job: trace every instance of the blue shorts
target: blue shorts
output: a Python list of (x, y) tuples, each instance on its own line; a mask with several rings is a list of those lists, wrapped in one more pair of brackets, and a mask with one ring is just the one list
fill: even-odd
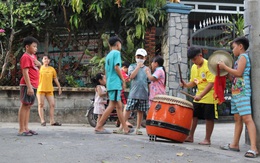
[(126, 110), (128, 111), (135, 110), (135, 109), (139, 111), (147, 111), (149, 108), (149, 100), (132, 99), (131, 99), (128, 99), (127, 102)]
[(121, 101), (121, 90), (110, 90), (112, 91), (108, 91), (108, 96), (110, 101)]
[(251, 107), (250, 96), (238, 95), (234, 96), (232, 96), (231, 101), (231, 114), (239, 114), (241, 116), (245, 115), (252, 114), (251, 109)]

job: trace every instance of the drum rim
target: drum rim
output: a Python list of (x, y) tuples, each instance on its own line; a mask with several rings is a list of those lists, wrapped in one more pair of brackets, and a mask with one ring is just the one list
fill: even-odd
[[(159, 102), (157, 101), (162, 102), (163, 102), (171, 104), (176, 104), (180, 105), (184, 107), (187, 107), (193, 109), (193, 104), (189, 101), (187, 101), (187, 100), (172, 96), (166, 95), (156, 95), (153, 99), (152, 101)], [(166, 100), (167, 98), (171, 100), (167, 101)]]

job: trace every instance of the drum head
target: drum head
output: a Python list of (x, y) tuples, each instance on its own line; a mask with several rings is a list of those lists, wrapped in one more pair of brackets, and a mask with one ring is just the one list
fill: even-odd
[(187, 100), (172, 96), (164, 95), (156, 95), (153, 100), (153, 101), (158, 102), (162, 102), (170, 104), (174, 104), (189, 108), (193, 109), (193, 104), (191, 102), (187, 101)]

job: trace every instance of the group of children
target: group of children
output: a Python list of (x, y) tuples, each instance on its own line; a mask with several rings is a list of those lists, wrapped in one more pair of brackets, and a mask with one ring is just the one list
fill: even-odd
[[(218, 65), (220, 69), (223, 69), (229, 73), (229, 78), (232, 82), (232, 86), (231, 113), (234, 114), (235, 126), (233, 141), (231, 144), (227, 144), (219, 147), (223, 150), (227, 150), (239, 152), (239, 142), (240, 138), (243, 128), (243, 121), (248, 129), (248, 131), (251, 147), (245, 154), (244, 157), (255, 158), (259, 154), (256, 143), (256, 129), (255, 124), (252, 118), (251, 100), (250, 73), (251, 66), (248, 54), (246, 52), (249, 46), (249, 40), (244, 37), (239, 37), (234, 39), (231, 44), (233, 53), (235, 57), (238, 57), (233, 69), (229, 67), (222, 61), (218, 61)], [(196, 93), (193, 103), (194, 108), (193, 121), (191, 129), (190, 134), (186, 140), (188, 142), (193, 142), (194, 135), (198, 120), (199, 119), (206, 119), (206, 135), (203, 141), (198, 144), (205, 145), (211, 145), (211, 135), (213, 131), (214, 125), (214, 119), (217, 119), (217, 108), (213, 97), (214, 75), (209, 71), (207, 61), (208, 60), (204, 59), (202, 54), (201, 49), (194, 47), (190, 47), (188, 51), (188, 58), (194, 63), (191, 69), (190, 81), (187, 84), (184, 80), (180, 85), (189, 88), (197, 86), (198, 91)]]
[[(140, 136), (143, 132), (139, 131), (143, 113), (149, 109), (149, 105), (156, 94), (165, 94), (166, 75), (163, 65), (164, 61), (162, 57), (158, 56), (155, 57), (151, 65), (153, 73), (151, 75), (151, 70), (144, 65), (147, 55), (146, 51), (143, 49), (138, 49), (135, 55), (136, 63), (131, 64), (129, 67), (127, 77), (124, 78), (120, 71), (121, 61), (120, 51), (121, 49), (121, 40), (117, 37), (113, 37), (108, 41), (111, 47), (111, 51), (106, 58), (106, 71), (108, 83), (107, 84), (109, 100), (110, 100), (109, 109), (105, 110), (94, 131), (98, 134), (104, 134), (111, 133), (102, 127), (108, 115), (115, 106), (119, 114), (119, 120), (122, 122), (120, 128), (114, 132), (117, 133), (124, 133), (126, 134), (134, 131), (127, 127), (126, 122), (131, 111), (136, 109), (138, 113), (137, 122), (135, 133)], [(246, 51), (249, 46), (249, 41), (244, 37), (240, 37), (232, 41), (233, 54), (238, 58), (233, 69), (225, 65), (225, 63), (221, 61), (218, 62), (220, 69), (224, 69), (229, 73), (232, 84), (232, 88), (231, 113), (234, 114), (235, 124), (234, 139), (231, 144), (220, 146), (220, 148), (224, 150), (239, 151), (239, 141), (243, 127), (243, 122), (246, 124), (248, 131), (251, 144), (251, 149), (245, 153), (245, 157), (255, 158), (259, 154), (256, 145), (256, 128), (252, 117), (250, 99), (251, 95), (250, 80), (250, 61)], [(190, 81), (187, 84), (184, 80), (179, 85), (183, 87), (191, 88), (196, 86), (198, 90), (195, 95), (193, 103), (194, 109), (192, 125), (190, 133), (185, 142), (193, 142), (195, 130), (197, 125), (198, 119), (206, 119), (206, 134), (204, 140), (198, 143), (202, 145), (211, 145), (211, 137), (214, 127), (214, 120), (217, 119), (217, 105), (213, 95), (214, 93), (214, 81), (215, 77), (209, 70), (208, 65), (208, 61), (204, 59), (200, 48), (192, 47), (188, 50), (188, 58), (194, 63), (191, 69)], [(124, 115), (122, 112), (122, 108), (121, 99), (119, 95), (123, 85), (125, 85), (126, 80), (131, 81), (130, 90), (126, 106), (124, 109)], [(111, 89), (110, 86), (116, 79), (118, 87)], [(96, 92), (97, 97), (98, 92)]]
[[(165, 88), (166, 74), (163, 65), (164, 61), (162, 57), (158, 56), (155, 57), (151, 65), (152, 67), (153, 74), (151, 74), (151, 69), (143, 64), (147, 58), (147, 54), (146, 50), (141, 48), (136, 50), (135, 57), (136, 63), (130, 64), (129, 68), (125, 64), (120, 71), (121, 61), (121, 57), (120, 53), (121, 47), (121, 40), (116, 36), (109, 38), (111, 50), (106, 58), (106, 64), (105, 66), (107, 83), (102, 84), (104, 87), (106, 84), (109, 100), (109, 104), (106, 110), (102, 110), (100, 113), (100, 108), (95, 106), (102, 104), (95, 100), (95, 102), (99, 104), (94, 104), (94, 113), (99, 113), (99, 118), (95, 129), (95, 133), (100, 134), (106, 134), (110, 132), (103, 128), (103, 124), (114, 107), (116, 107), (117, 113), (121, 124), (118, 130), (113, 131), (113, 133), (122, 134), (126, 134), (134, 131), (131, 124), (127, 121), (130, 115), (131, 111), (136, 110), (137, 112), (137, 121), (136, 125), (135, 134), (142, 135), (140, 128), (144, 112), (148, 111), (149, 107), (149, 101), (157, 94), (165, 94)], [(129, 94), (127, 100), (126, 99), (124, 93), (126, 82), (130, 82), (130, 89)], [(96, 93), (95, 97), (99, 96), (98, 87), (104, 79), (100, 79), (99, 81), (96, 80), (97, 85), (96, 89)], [(124, 105), (122, 108), (122, 101)]]
[[(166, 74), (163, 65), (164, 59), (157, 55), (153, 60), (151, 65), (153, 73), (144, 63), (147, 58), (147, 52), (143, 49), (138, 49), (135, 54), (136, 63), (131, 64), (128, 68), (126, 67), (120, 69), (121, 65), (121, 55), (120, 53), (122, 40), (119, 37), (115, 36), (109, 39), (109, 43), (111, 50), (106, 57), (105, 68), (105, 73), (98, 73), (93, 81), (96, 85), (95, 106), (94, 113), (98, 114), (98, 120), (95, 129), (95, 134), (110, 134), (110, 132), (104, 128), (104, 124), (112, 110), (116, 108), (117, 113), (121, 126), (115, 133), (127, 134), (135, 131), (129, 127), (127, 120), (131, 111), (136, 109), (138, 114), (135, 133), (141, 135), (140, 127), (143, 113), (147, 111), (151, 102), (155, 95), (160, 94), (165, 94)], [(231, 113), (234, 114), (235, 128), (233, 142), (219, 147), (224, 150), (239, 151), (239, 142), (243, 127), (243, 122), (245, 123), (248, 130), (251, 145), (251, 149), (245, 153), (245, 157), (255, 158), (259, 154), (256, 142), (256, 128), (252, 116), (251, 105), (250, 100), (251, 96), (250, 77), (250, 62), (248, 54), (246, 52), (249, 46), (249, 41), (244, 37), (240, 37), (233, 40), (232, 44), (233, 54), (238, 58), (233, 68), (227, 67), (223, 61), (218, 62), (219, 68), (227, 71), (232, 82), (232, 88)], [(194, 108), (193, 122), (190, 134), (186, 141), (193, 142), (194, 133), (197, 125), (198, 119), (206, 119), (206, 135), (204, 140), (198, 144), (205, 145), (211, 145), (210, 139), (214, 126), (214, 119), (216, 119), (216, 107), (213, 97), (213, 93), (214, 75), (212, 75), (208, 68), (206, 59), (204, 59), (200, 49), (191, 47), (188, 52), (188, 57), (194, 64), (191, 69), (191, 75), (189, 83), (182, 81), (179, 85), (190, 88), (196, 86), (198, 90), (193, 100)], [(35, 100), (35, 96), (39, 82), (39, 77), (41, 82), (45, 81), (44, 77), (39, 75), (39, 70), (41, 65), (36, 56), (38, 40), (32, 37), (26, 37), (24, 41), (25, 52), (21, 58), (20, 64), (23, 75), (20, 82), (20, 90), (21, 106), (18, 113), (19, 121), (19, 136), (28, 136), (37, 135), (38, 133), (29, 129), (28, 125), (30, 113), (30, 109)], [(47, 90), (38, 90), (38, 98), (40, 104), (45, 96), (53, 96), (53, 87)], [(126, 84), (129, 80), (131, 82), (129, 95), (126, 103), (123, 96)], [(47, 78), (55, 81), (59, 88), (59, 95), (61, 92), (59, 83), (56, 79), (56, 72)], [(47, 68), (50, 59), (45, 57), (43, 62)], [(62, 125), (55, 122), (52, 116), (51, 125)], [(109, 99), (108, 107), (105, 109), (105, 105)], [(124, 110), (122, 104), (121, 99), (123, 99), (124, 105)], [(49, 102), (53, 103), (53, 97)]]

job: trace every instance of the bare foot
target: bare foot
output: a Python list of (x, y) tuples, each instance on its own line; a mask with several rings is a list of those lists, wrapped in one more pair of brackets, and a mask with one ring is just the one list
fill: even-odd
[(206, 140), (204, 140), (201, 142), (197, 144), (204, 145), (211, 145), (210, 141)]
[(185, 142), (188, 142), (193, 143), (193, 138), (189, 137), (188, 136), (185, 140)]

